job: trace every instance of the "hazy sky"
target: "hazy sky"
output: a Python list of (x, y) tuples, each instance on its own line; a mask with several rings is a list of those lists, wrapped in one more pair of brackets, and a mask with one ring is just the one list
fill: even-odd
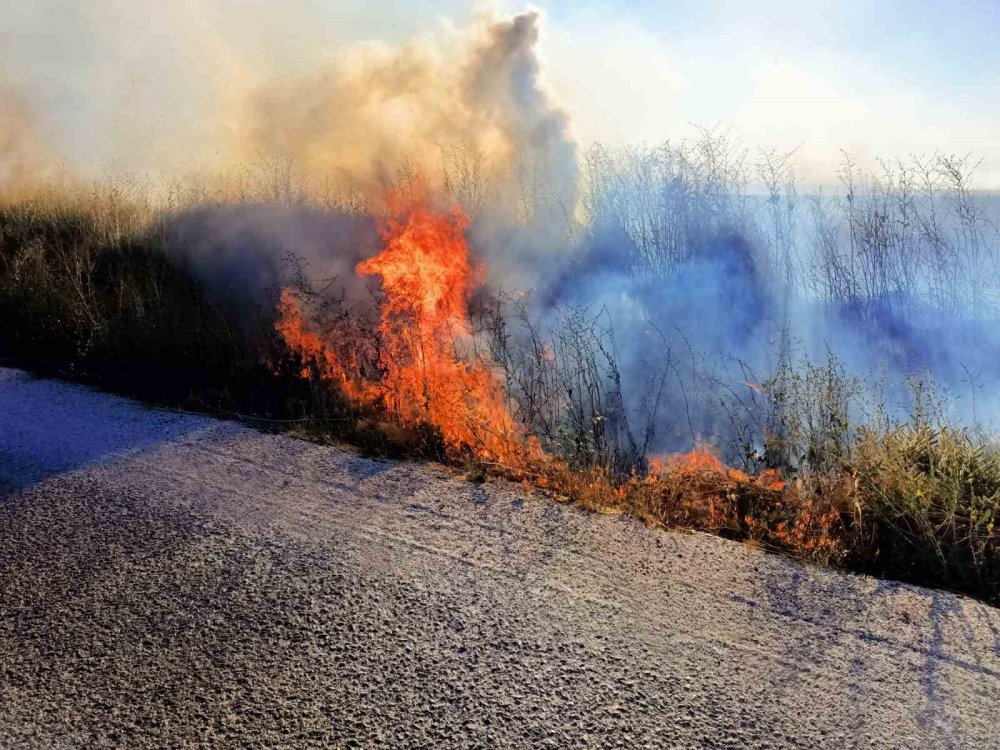
[(829, 178), (842, 147), (860, 156), (903, 157), (912, 152), (970, 152), (984, 159), (979, 175), (984, 183), (1000, 188), (1000, 16), (1000, 2), (989, 0), (942, 2), (840, 0), (828, 2), (705, 0), (701, 2), (637, 2), (628, 4), (548, 2), (548, 50), (554, 76), (570, 107), (578, 112), (578, 131), (582, 137), (649, 141), (683, 129), (685, 123), (732, 125), (748, 145), (789, 149), (803, 143), (798, 156), (818, 179)]
[[(983, 160), (979, 184), (1000, 189), (1000, 2), (993, 0), (938, 2), (852, 0), (800, 2), (782, 0), (618, 3), (558, 0), (536, 3), (546, 14), (542, 51), (551, 85), (573, 117), (576, 134), (583, 140), (650, 143), (689, 132), (690, 124), (730, 126), (746, 145), (787, 150), (802, 144), (797, 158), (808, 181), (833, 181), (841, 147), (860, 157), (901, 158), (912, 152), (970, 153)], [(0, 86), (20, 85), (40, 101), (61, 144), (90, 152), (99, 160), (114, 152), (121, 137), (106, 121), (127, 122), (137, 149), (169, 150), (152, 137), (158, 122), (170, 120), (171, 130), (192, 134), (209, 127), (205, 114), (211, 107), (223, 112), (227, 92), (273, 73), (319, 66), (347, 43), (376, 40), (393, 44), (418, 34), (434, 35), (469, 22), (478, 4), (459, 1), (259, 0), (0, 0)], [(498, 0), (490, 6), (504, 13), (524, 10), (523, 3)]]

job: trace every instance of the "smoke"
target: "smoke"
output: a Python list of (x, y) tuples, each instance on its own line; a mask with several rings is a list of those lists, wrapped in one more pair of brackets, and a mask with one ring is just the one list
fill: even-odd
[(0, 89), (0, 185), (21, 185), (40, 178), (51, 168), (47, 158), (48, 151), (31, 108), (27, 101), (17, 93)]
[[(348, 40), (332, 29), (356, 26), (358, 12), (349, 2), (333, 9), (299, 5), (277, 14), (263, 0), (250, 0), (235, 14), (228, 3), (187, 0), (166, 4), (145, 0), (66, 5), (60, 0), (46, 0), (6, 12), (0, 24), (0, 123), (5, 183), (32, 167), (30, 160), (39, 157), (85, 176), (126, 172), (164, 181), (194, 173), (201, 178), (236, 171), (253, 162), (287, 162), (307, 189), (338, 179), (371, 193), (404, 170), (418, 171), (438, 183), (458, 155), (476, 160), (480, 192), (529, 169), (535, 182), (545, 182), (547, 192), (573, 205), (576, 186), (575, 146), (568, 119), (545, 88), (537, 52), (543, 17), (536, 10), (503, 19), (483, 9), (461, 28), (439, 22), (437, 30), (396, 43)], [(395, 23), (404, 28), (413, 13), (397, 10)]]
[(372, 303), (368, 288), (353, 271), (357, 264), (377, 252), (380, 242), (374, 219), (370, 216), (302, 205), (251, 204), (196, 207), (169, 218), (161, 230), (173, 258), (210, 288), (220, 301), (237, 306), (246, 313), (255, 312), (266, 317), (272, 315), (282, 286), (295, 284), (319, 290), (333, 286), (352, 307)]
[[(374, 250), (374, 221), (331, 209), (265, 205), (263, 201), (305, 201), (340, 191), (361, 198), (352, 207), (378, 211), (384, 191), (416, 178), (432, 193), (454, 195), (475, 219), (471, 238), (496, 287), (528, 288), (538, 282), (533, 272), (568, 247), (564, 231), (578, 201), (578, 149), (568, 117), (547, 86), (538, 51), (544, 18), (535, 10), (504, 18), (482, 10), (464, 27), (447, 26), (396, 44), (310, 37), (311, 20), (302, 8), (278, 19), (261, 3), (235, 18), (217, 3), (110, 2), (67, 9), (50, 0), (7, 16), (0, 32), (9, 43), (5, 57), (9, 87), (0, 89), (0, 187), (11, 188), (58, 167), (80, 177), (136, 173), (163, 186), (179, 178), (193, 187), (180, 201), (196, 203), (165, 222), (171, 253), (213, 288), (242, 305), (272, 303), (273, 290), (288, 280), (290, 258), (315, 287), (335, 276), (354, 299), (368, 295), (353, 278), (353, 265)], [(257, 203), (239, 206), (224, 205), (248, 197)], [(348, 24), (350, 8), (338, 10)], [(257, 183), (243, 190), (242, 179)], [(57, 57), (39, 52), (60, 50)]]
[[(380, 211), (383, 194), (416, 181), (415, 189), (458, 199), (475, 219), (470, 235), (479, 261), (484, 262), (493, 289), (534, 287), (539, 269), (555, 268), (553, 259), (569, 250), (565, 229), (576, 204), (579, 179), (576, 144), (568, 117), (546, 87), (538, 52), (542, 17), (532, 10), (506, 19), (480, 13), (469, 27), (392, 46), (380, 43), (355, 44), (338, 51), (323, 69), (298, 76), (282, 76), (256, 86), (245, 99), (232, 150), (237, 163), (258, 161), (283, 183), (271, 193), (283, 200), (329, 194), (331, 184), (361, 198), (365, 211)], [(274, 303), (274, 291), (289, 280), (294, 267), (308, 284), (319, 289), (334, 277), (350, 299), (360, 303), (371, 297), (352, 269), (377, 247), (374, 220), (334, 209), (256, 205), (193, 208), (169, 220), (172, 252), (207, 284), (241, 305)]]
[(650, 266), (628, 233), (610, 221), (593, 227), (534, 293), (532, 311), (541, 327), (557, 332), (568, 309), (582, 311), (606, 330), (604, 348), (613, 355), (605, 360), (602, 378), (606, 388), (616, 376), (622, 384), (619, 420), (620, 442), (643, 442), (648, 454), (689, 450), (694, 443), (725, 443), (733, 438), (732, 415), (719, 402), (729, 388), (742, 386), (752, 369), (763, 373), (771, 367), (769, 344), (777, 330), (782, 294), (768, 269), (765, 251), (735, 225), (703, 230), (690, 238), (689, 253), (667, 272)]
[[(573, 206), (577, 184), (576, 148), (567, 117), (544, 88), (537, 52), (541, 17), (535, 11), (499, 21), (482, 15), (470, 28), (451, 34), (443, 43), (419, 38), (396, 49), (382, 44), (359, 45), (339, 53), (325, 71), (295, 80), (284, 79), (265, 86), (252, 97), (243, 146), (246, 155), (260, 154), (287, 159), (310, 175), (338, 175), (371, 190), (393, 178), (395, 170), (408, 167), (439, 180), (460, 155), (475, 161), (477, 184), (466, 184), (470, 200), (482, 200), (484, 191), (528, 168), (535, 182), (544, 181), (548, 193)], [(463, 179), (452, 173), (448, 179)]]
[[(7, 17), (12, 92), (0, 98), (0, 186), (9, 188), (55, 164), (77, 176), (136, 173), (171, 187), (177, 178), (197, 203), (243, 200), (287, 202), (340, 195), (359, 196), (352, 207), (378, 211), (384, 191), (416, 178), (433, 193), (449, 193), (475, 218), (472, 241), (497, 286), (523, 289), (538, 283), (533, 271), (566, 249), (565, 231), (578, 202), (579, 173), (577, 147), (569, 118), (547, 86), (538, 52), (544, 17), (534, 9), (508, 18), (480, 10), (465, 27), (448, 26), (395, 44), (333, 40), (324, 46), (307, 32), (317, 21), (296, 12), (273, 20), (261, 3), (255, 14), (233, 17), (215, 3), (112, 2), (80, 7), (65, 15), (53, 0)], [(199, 262), (195, 255), (234, 256), (234, 235), (255, 269), (268, 268), (275, 284), (280, 259), (297, 253), (310, 259), (310, 274), (325, 273), (311, 240), (297, 250), (302, 237), (284, 212), (271, 227), (272, 209), (221, 209), (199, 208), (173, 222), (179, 233), (205, 252), (179, 251), (195, 270), (211, 264), (211, 283), (223, 283), (218, 260)], [(65, 63), (56, 67), (37, 51), (57, 47)], [(369, 236), (364, 231), (355, 244), (368, 248)], [(331, 242), (330, 255), (350, 243)], [(242, 280), (247, 268), (233, 268), (233, 276)], [(338, 10), (348, 24), (350, 8)], [(195, 239), (192, 226), (205, 231)], [(270, 19), (265, 34), (260, 19)]]

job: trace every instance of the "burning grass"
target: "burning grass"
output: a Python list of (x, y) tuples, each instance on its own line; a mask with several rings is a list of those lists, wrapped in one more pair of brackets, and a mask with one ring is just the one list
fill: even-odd
[[(558, 341), (532, 329), (521, 354), (480, 345), (467, 302), (480, 277), (465, 240), (467, 220), (461, 210), (437, 210), (425, 194), (392, 201), (379, 219), (382, 250), (357, 264), (357, 273), (378, 281), (378, 295), (368, 315), (300, 284), (277, 290), (274, 308), (235, 308), (215, 299), (165, 250), (169, 241), (155, 215), (126, 205), (63, 203), (35, 199), (10, 201), (0, 209), (0, 352), (11, 361), (39, 370), (84, 378), (122, 392), (172, 404), (246, 415), (317, 440), (342, 439), (377, 453), (442, 460), (468, 468), (473, 476), (506, 478), (601, 511), (630, 513), (653, 525), (698, 529), (784, 551), (808, 560), (957, 588), (996, 602), (1000, 596), (1000, 451), (993, 442), (960, 428), (933, 425), (921, 414), (904, 423), (849, 427), (844, 404), (849, 387), (834, 367), (754, 385), (780, 413), (759, 423), (773, 425), (760, 436), (767, 448), (754, 467), (730, 468), (707, 446), (683, 454), (648, 457), (643, 446), (611, 443), (610, 415), (620, 401), (613, 355), (585, 318), (570, 318)], [(610, 364), (603, 371), (594, 363), (600, 355)]]

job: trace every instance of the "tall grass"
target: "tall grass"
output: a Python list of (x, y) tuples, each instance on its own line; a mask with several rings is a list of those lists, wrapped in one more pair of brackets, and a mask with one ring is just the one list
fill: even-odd
[(270, 383), (271, 375), (263, 365), (274, 342), (265, 334), (269, 321), (222, 305), (166, 252), (167, 236), (158, 211), (142, 195), (114, 186), (99, 186), (90, 191), (39, 191), (6, 199), (0, 207), (0, 357), (44, 373), (75, 377), (144, 398), (181, 406), (227, 410), (244, 409), (268, 416), (281, 410)]
[(967, 157), (938, 154), (894, 163), (878, 162), (876, 169), (863, 169), (847, 154), (843, 154), (839, 186), (802, 195), (795, 176), (793, 154), (749, 153), (724, 132), (704, 131), (699, 139), (648, 147), (611, 148), (597, 143), (585, 152), (582, 205), (585, 226), (620, 226), (636, 251), (630, 260), (642, 269), (670, 275), (681, 264), (706, 252), (706, 242), (728, 230), (751, 238), (776, 280), (799, 287), (831, 306), (864, 311), (918, 300), (942, 310), (970, 309), (995, 313), (1000, 299), (1000, 227), (996, 206), (972, 187), (977, 165)]

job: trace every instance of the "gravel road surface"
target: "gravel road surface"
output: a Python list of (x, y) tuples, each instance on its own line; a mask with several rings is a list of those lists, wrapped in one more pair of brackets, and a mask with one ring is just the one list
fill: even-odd
[(375, 460), (214, 420), (166, 413), (86, 389), (0, 369), (0, 748), (197, 747), (684, 748), (1000, 747), (1000, 611), (960, 596), (818, 569), (707, 536), (652, 530), (629, 518), (591, 514), (499, 484), (467, 484), (440, 468)]

